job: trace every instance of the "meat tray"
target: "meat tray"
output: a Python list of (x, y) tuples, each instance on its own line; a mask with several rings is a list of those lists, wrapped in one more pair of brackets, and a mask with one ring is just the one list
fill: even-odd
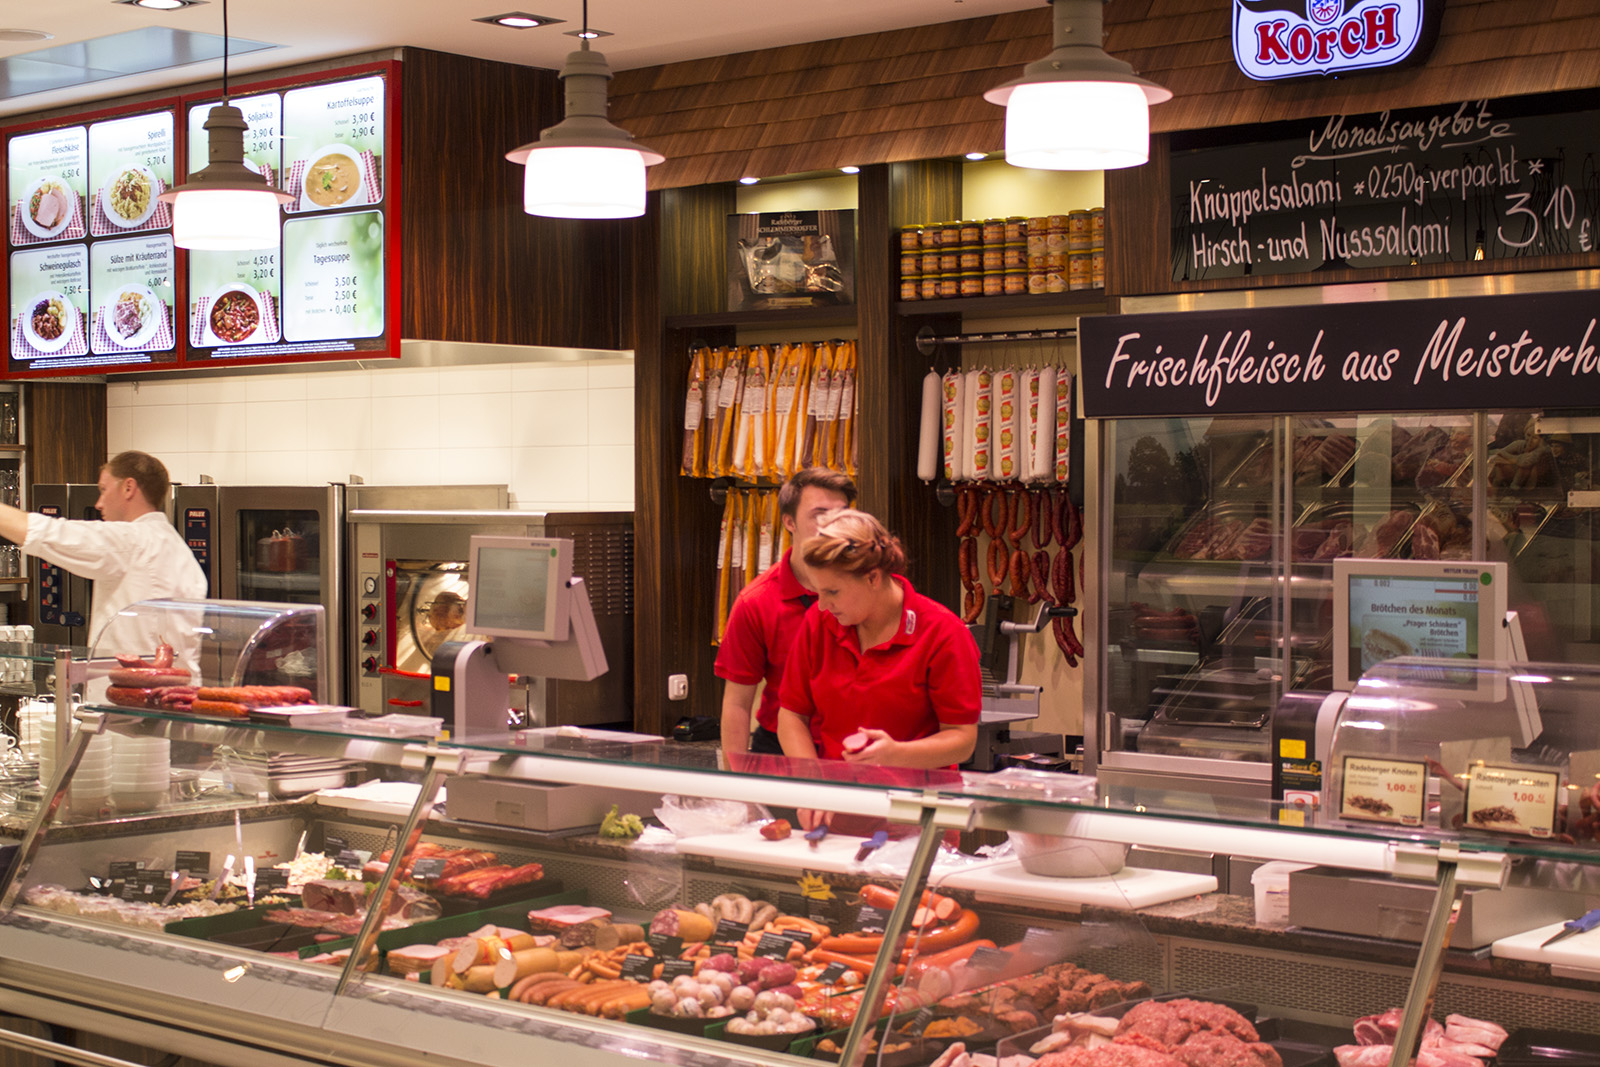
[[(1202, 547), (1227, 549), (1235, 547), (1240, 536), (1258, 519), (1270, 519), (1265, 504), (1254, 502), (1215, 502), (1200, 509), (1168, 542), (1163, 551), (1164, 556), (1189, 562), (1245, 563), (1260, 562), (1270, 555), (1270, 550), (1261, 556), (1245, 560), (1222, 558), (1195, 559), (1196, 544), (1185, 544), (1193, 539)], [(1226, 545), (1218, 546), (1210, 543), (1222, 529), (1235, 525), (1234, 536)]]
[(1498, 1067), (1600, 1067), (1600, 1035), (1541, 1029), (1524, 1028), (1513, 1031), (1500, 1049), (1497, 1058)]
[[(1185, 999), (1221, 1004), (1237, 1012), (1257, 1027), (1263, 1041), (1269, 1040), (1260, 1028), (1271, 1020), (1259, 1020), (1257, 1004), (1227, 999), (1221, 992), (1199, 992), (1195, 993), (1171, 993), (1125, 1001), (1094, 1010), (1091, 1014), (1101, 1017), (1120, 1019), (1137, 1005), (1153, 1001), (1158, 1002)], [(1038, 1055), (1029, 1051), (1031, 1046), (1052, 1033), (1052, 1025), (1046, 1025), (1027, 1031), (1011, 1035), (998, 1042), (997, 1057), (1003, 1062), (1008, 1056), (1021, 1055), (1033, 1058)]]

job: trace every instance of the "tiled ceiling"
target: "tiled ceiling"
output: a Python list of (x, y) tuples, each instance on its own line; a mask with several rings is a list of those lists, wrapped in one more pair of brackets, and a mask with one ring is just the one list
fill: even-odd
[[(412, 45), (489, 59), (557, 69), (577, 41), (563, 33), (582, 24), (582, 0), (443, 0), (229, 0), (230, 33), (235, 37), (282, 46), (237, 57), (230, 66), (235, 75), (389, 47)], [(774, 3), (769, 0), (591, 0), (589, 23), (613, 34), (596, 43), (617, 71), (775, 46), (932, 24), (1045, 6), (1045, 0), (816, 0), (805, 3)], [(59, 0), (46, 4), (0, 1), (0, 29), (30, 29), (54, 34), (53, 40), (29, 42), (0, 41), (0, 59), (19, 57), (29, 61), (41, 50), (138, 30), (184, 30), (194, 34), (221, 34), (221, 0), (167, 13), (104, 0)], [(96, 74), (65, 88), (26, 93), (31, 77), (46, 73), (25, 62), (17, 78), (0, 86), (0, 118), (216, 78), (221, 74), (221, 60), (203, 59), (168, 68), (104, 78), (108, 59), (97, 59)], [(514, 10), (566, 20), (560, 25), (515, 31), (473, 20)], [(150, 47), (134, 42), (109, 49), (125, 69), (137, 68)]]

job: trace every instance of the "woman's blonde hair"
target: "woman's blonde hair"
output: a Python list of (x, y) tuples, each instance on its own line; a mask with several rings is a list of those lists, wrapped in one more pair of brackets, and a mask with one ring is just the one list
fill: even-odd
[(904, 572), (907, 561), (901, 542), (874, 517), (864, 512), (852, 509), (841, 509), (830, 514), (820, 525), (816, 535), (801, 545), (802, 558), (808, 568), (825, 568), (857, 575), (875, 571), (893, 574)]

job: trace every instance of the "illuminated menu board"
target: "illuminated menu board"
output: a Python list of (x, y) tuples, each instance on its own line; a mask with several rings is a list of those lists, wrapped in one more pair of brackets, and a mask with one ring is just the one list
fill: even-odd
[(281, 212), (278, 246), (238, 253), (175, 249), (171, 234), (171, 210), (154, 198), (209, 162), (205, 122), (218, 97), (183, 97), (135, 111), (106, 111), (4, 130), (8, 268), (4, 276), (9, 311), (7, 376), (19, 377), (127, 371), (163, 366), (274, 362), (398, 355), (397, 315), (390, 293), (397, 266), (392, 190), (387, 189), (395, 111), (393, 63), (322, 74), (321, 78), (247, 85), (229, 98), (245, 115), (245, 164), (294, 198)]
[(175, 153), (174, 108), (169, 108), (10, 136), (6, 143), (8, 336), (8, 368), (14, 372), (66, 372), (170, 364), (178, 359), (175, 332), (177, 263), (170, 233), (170, 210), (155, 199), (172, 181)]

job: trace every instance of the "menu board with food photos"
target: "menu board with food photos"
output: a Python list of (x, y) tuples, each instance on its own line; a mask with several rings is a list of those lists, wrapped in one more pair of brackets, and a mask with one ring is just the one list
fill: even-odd
[(388, 293), (396, 255), (391, 227), (393, 195), (384, 187), (395, 112), (393, 64), (381, 63), (304, 78), (244, 86), (229, 99), (246, 117), (245, 165), (293, 197), (280, 214), (280, 238), (276, 247), (236, 252), (184, 250), (173, 245), (171, 209), (156, 197), (208, 163), (207, 117), (220, 98), (191, 95), (134, 109), (104, 110), (0, 131), (4, 143), (8, 268), (3, 275), (9, 312), (6, 376), (24, 377), (138, 370), (158, 366), (294, 361), (398, 355), (395, 309)]

